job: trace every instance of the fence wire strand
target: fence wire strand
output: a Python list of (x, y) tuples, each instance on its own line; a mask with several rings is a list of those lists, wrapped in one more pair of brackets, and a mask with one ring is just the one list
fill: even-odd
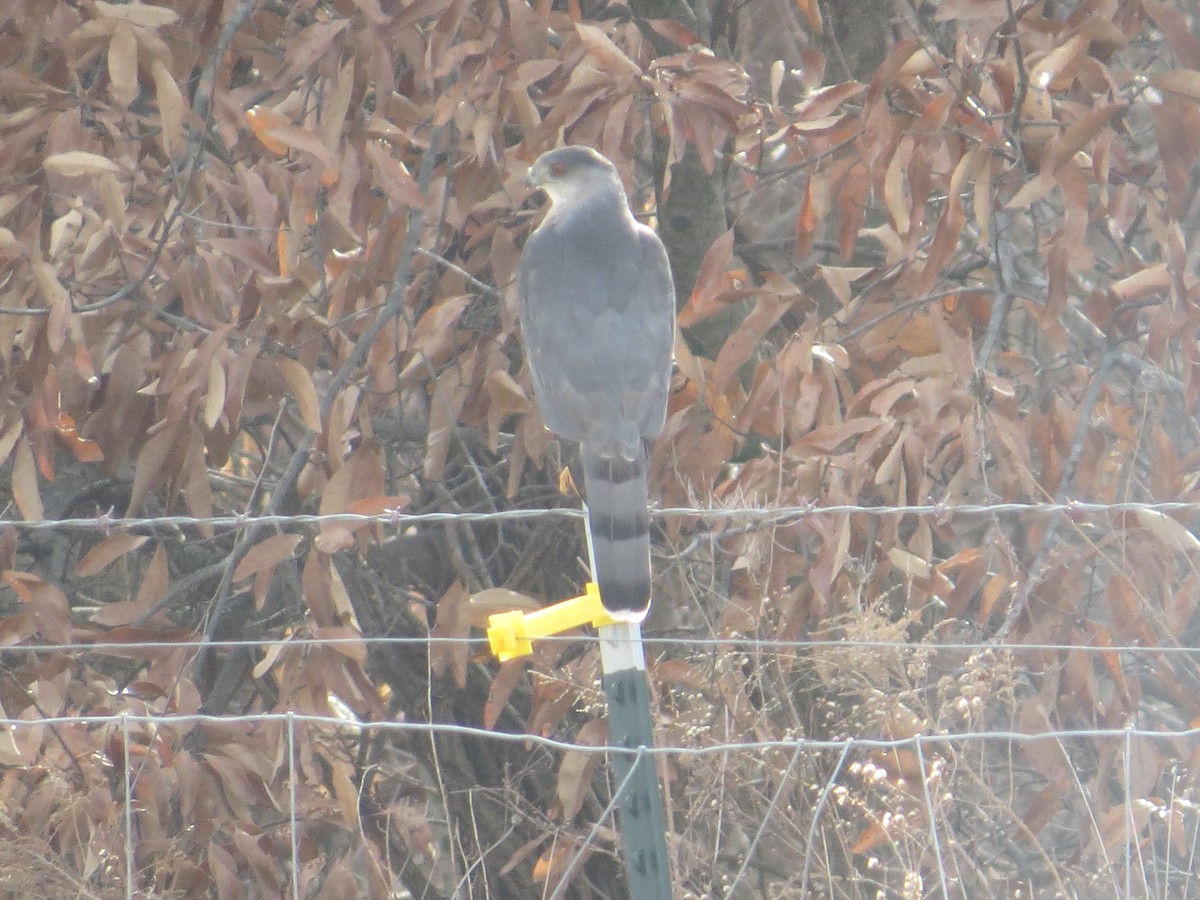
[(636, 757), (640, 753), (656, 756), (700, 757), (732, 753), (764, 753), (770, 751), (841, 751), (848, 747), (863, 750), (896, 750), (913, 748), (918, 740), (928, 745), (958, 746), (981, 741), (995, 741), (1019, 744), (1076, 739), (1106, 740), (1123, 742), (1136, 738), (1162, 741), (1200, 737), (1200, 727), (1157, 730), (1134, 727), (1049, 729), (1042, 731), (988, 730), (927, 733), (903, 738), (848, 737), (840, 740), (800, 738), (717, 742), (701, 746), (670, 745), (638, 748), (583, 744), (532, 733), (499, 731), (476, 726), (441, 722), (367, 721), (353, 718), (306, 713), (265, 711), (239, 714), (167, 713), (128, 713), (63, 715), (21, 719), (0, 716), (0, 728), (87, 726), (116, 726), (143, 725), (154, 729), (194, 727), (198, 725), (215, 726), (277, 724), (286, 728), (289, 722), (357, 733), (370, 732), (447, 735), (541, 747), (549, 750)]
[[(205, 527), (241, 530), (262, 526), (294, 526), (330, 524), (391, 526), (400, 529), (427, 524), (512, 522), (552, 517), (582, 519), (582, 509), (566, 507), (512, 509), (482, 512), (471, 511), (408, 513), (396, 509), (377, 514), (338, 513), (316, 514), (248, 514), (205, 516), (169, 515), (146, 517), (122, 517), (104, 513), (96, 516), (37, 520), (0, 519), (0, 527), (23, 531), (74, 530), (116, 532), (143, 529)], [(1064, 502), (1015, 503), (882, 505), (870, 506), (844, 504), (823, 506), (815, 503), (796, 506), (764, 507), (672, 507), (651, 509), (651, 516), (663, 519), (686, 517), (707, 521), (732, 520), (751, 523), (776, 524), (818, 516), (861, 514), (876, 516), (912, 516), (950, 518), (955, 516), (1048, 515), (1087, 517), (1110, 514), (1147, 512), (1160, 513), (1200, 513), (1200, 501), (1126, 502), (1107, 503), (1068, 501)]]
[[(842, 649), (895, 650), (918, 652), (938, 651), (1023, 653), (1035, 651), (1056, 653), (1077, 652), (1098, 654), (1146, 654), (1200, 659), (1200, 647), (1175, 645), (1097, 644), (1092, 645), (1020, 641), (993, 644), (979, 641), (945, 641), (901, 642), (852, 638), (777, 640), (735, 634), (727, 637), (709, 638), (685, 636), (644, 638), (641, 642), (645, 648), (674, 649), (703, 649), (727, 652), (734, 651), (780, 652), (836, 648)], [(465, 646), (476, 652), (488, 650), (489, 645), (487, 637), (393, 636), (364, 636), (354, 637), (266, 637), (255, 639), (202, 639), (170, 640), (139, 639), (128, 641), (82, 641), (78, 643), (29, 643), (0, 647), (0, 654), (43, 653), (127, 654), (133, 651), (152, 651), (246, 649), (312, 649), (325, 647), (402, 646)], [(595, 634), (566, 634), (538, 638), (539, 643), (585, 644), (599, 645), (601, 639)], [(609, 643), (620, 643), (619, 639), (610, 639)]]

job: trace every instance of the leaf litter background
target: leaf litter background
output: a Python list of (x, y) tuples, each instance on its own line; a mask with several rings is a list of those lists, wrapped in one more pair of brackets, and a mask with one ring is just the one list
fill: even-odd
[[(662, 214), (683, 303), (669, 424), (654, 453), (654, 489), (663, 506), (729, 510), (660, 518), (651, 655), (663, 773), (679, 896), (796, 897), (1078, 895), (1188, 896), (1197, 892), (1197, 768), (1200, 677), (1194, 652), (1200, 637), (1197, 508), (979, 512), (994, 503), (1198, 501), (1200, 40), (1190, 4), (1157, 2), (872, 4), (873, 17), (808, 1), (704, 6), (695, 22), (643, 5), (358, 0), (324, 3), (187, 0), (167, 5), (11, 0), (0, 12), (0, 434), (6, 525), (0, 533), (0, 707), (14, 724), (0, 731), (0, 885), (8, 896), (276, 896), (297, 893), (313, 896), (625, 897), (611, 819), (593, 829), (611, 794), (597, 748), (606, 739), (594, 644), (557, 642), (500, 669), (466, 641), (493, 611), (571, 596), (582, 581), (578, 522), (557, 516), (392, 525), (163, 522), (105, 528), (105, 517), (535, 510), (576, 505), (558, 474), (572, 459), (540, 426), (521, 361), (510, 287), (520, 246), (538, 216), (521, 183), (529, 160), (562, 141), (593, 145), (618, 162), (639, 211)], [(991, 739), (899, 749), (693, 751), (724, 743), (1123, 728), (1131, 724), (1164, 737)], [(569, 753), (470, 735), (352, 728), (383, 720), (454, 723), (575, 742)], [(70, 721), (76, 716), (286, 713), (340, 717), (345, 726), (244, 719), (159, 724)], [(879, 56), (837, 40), (850, 17), (879, 40)], [(196, 648), (203, 639), (262, 641), (259, 647)], [(29, 528), (61, 518), (91, 519), (93, 527)]]

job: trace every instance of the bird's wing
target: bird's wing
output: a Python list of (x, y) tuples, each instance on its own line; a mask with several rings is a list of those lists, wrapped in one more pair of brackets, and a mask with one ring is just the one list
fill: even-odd
[(590, 441), (602, 452), (630, 457), (635, 443), (662, 430), (673, 340), (674, 301), (666, 255), (654, 233), (635, 224), (625, 212), (561, 209), (553, 221), (547, 220), (528, 240), (520, 263), (518, 289), (523, 338), (539, 406), (548, 428), (568, 438)]
[(633, 387), (635, 393), (631, 403), (641, 436), (647, 438), (657, 436), (664, 427), (671, 374), (675, 332), (675, 294), (668, 255), (662, 241), (653, 230), (643, 225), (637, 225), (640, 257), (634, 315), (639, 318), (640, 348), (643, 368), (638, 371), (640, 384)]

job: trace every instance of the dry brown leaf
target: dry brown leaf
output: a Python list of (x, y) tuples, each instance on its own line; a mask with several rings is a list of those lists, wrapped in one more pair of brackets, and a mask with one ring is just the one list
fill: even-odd
[(996, 607), (997, 601), (1007, 592), (1012, 590), (1014, 586), (1007, 575), (1003, 573), (996, 573), (988, 580), (983, 589), (980, 602), (979, 620), (986, 623), (991, 617)]
[(490, 729), (495, 727), (513, 692), (519, 684), (525, 671), (526, 660), (522, 658), (510, 660), (501, 664), (499, 670), (493, 678), (489, 688), (488, 697), (484, 707), (483, 726)]
[(346, 17), (328, 20), (318, 21), (302, 29), (289, 39), (284, 56), (284, 64), (280, 72), (280, 78), (286, 80), (299, 76), (330, 51), (336, 38), (348, 29), (351, 23)]
[(71, 644), (73, 633), (69, 605), (65, 594), (59, 587), (44, 581), (35, 575), (10, 570), (3, 573), (3, 579), (27, 608), (38, 633), (48, 642), (63, 644)]
[[(185, 473), (185, 484), (184, 488), (188, 510), (196, 517), (203, 520), (212, 517), (214, 512), (214, 500), (209, 481), (209, 473), (204, 443), (196, 435), (192, 441), (184, 467)], [(202, 521), (196, 525), (200, 533), (206, 537), (211, 538), (215, 532), (211, 523)]]
[(1105, 593), (1108, 599), (1114, 633), (1128, 642), (1142, 642), (1149, 646), (1153, 646), (1156, 642), (1146, 625), (1142, 610), (1143, 598), (1138, 588), (1127, 575), (1117, 574), (1111, 578)]
[(1168, 289), (1173, 281), (1166, 262), (1147, 266), (1126, 277), (1113, 282), (1109, 289), (1121, 300), (1139, 300)]
[(82, 438), (78, 433), (74, 418), (64, 413), (60, 413), (58, 423), (55, 429), (55, 435), (59, 440), (75, 457), (78, 461), (94, 463), (103, 461), (105, 456), (96, 442)]
[(100, 573), (119, 558), (141, 547), (150, 538), (144, 535), (118, 534), (102, 540), (89, 550), (77, 563), (74, 574), (79, 577), (90, 577)]
[[(371, 441), (364, 441), (330, 478), (323, 491), (319, 510), (321, 515), (329, 515), (354, 512), (350, 507), (354, 502), (368, 498), (376, 500), (383, 488), (384, 478), (382, 459), (378, 445)], [(354, 546), (354, 534), (369, 524), (365, 522), (326, 522), (322, 521), (316, 543), (317, 548), (324, 553), (331, 553)]]
[(135, 515), (150, 492), (157, 489), (164, 479), (166, 474), (165, 470), (170, 460), (172, 450), (181, 429), (177, 426), (164, 428), (147, 440), (138, 456), (126, 515)]
[(540, 856), (533, 868), (533, 881), (546, 885), (543, 893), (549, 896), (565, 891), (574, 876), (593, 853), (595, 848), (592, 843), (580, 846), (579, 842), (565, 835), (560, 835), (558, 841), (548, 850)]
[(432, 674), (441, 675), (449, 665), (459, 689), (466, 686), (467, 667), (469, 660), (469, 645), (467, 641), (470, 631), (470, 596), (461, 582), (456, 581), (438, 601), (436, 622), (430, 636), (435, 639), (429, 650), (429, 663)]
[(687, 328), (723, 308), (722, 304), (715, 302), (726, 286), (725, 275), (733, 257), (734, 233), (733, 229), (729, 229), (714, 241), (706, 252), (701, 264), (691, 296), (678, 318), (679, 327)]
[(427, 478), (436, 480), (441, 478), (449, 449), (462, 410), (473, 388), (473, 376), (477, 358), (476, 348), (472, 348), (438, 376), (433, 389), (423, 472)]
[(108, 158), (95, 153), (75, 150), (49, 155), (42, 162), (43, 167), (53, 173), (66, 176), (95, 176), (106, 172), (118, 174), (122, 171), (120, 166)]
[[(592, 775), (604, 757), (593, 750), (569, 750), (563, 754), (557, 774), (556, 790), (564, 821), (570, 821), (581, 810), (590, 786)], [(574, 743), (583, 747), (593, 748), (603, 746), (608, 739), (608, 724), (604, 719), (593, 718), (584, 723), (575, 736)]]
[(797, 7), (805, 17), (813, 34), (820, 34), (824, 33), (824, 27), (820, 4), (815, 0), (796, 0)]
[(499, 450), (502, 424), (510, 415), (530, 413), (534, 406), (523, 389), (509, 373), (501, 368), (489, 373), (484, 380), (483, 386), (487, 392), (490, 403), (488, 413), (488, 434), (489, 446), (495, 453)]
[(861, 435), (886, 423), (878, 417), (863, 417), (814, 429), (801, 440), (804, 445), (820, 452), (831, 452), (846, 440)]
[(856, 837), (850, 849), (851, 854), (859, 855), (870, 852), (880, 846), (890, 842), (891, 838), (886, 830), (878, 822), (871, 824)]
[(1126, 108), (1126, 103), (1116, 103), (1095, 107), (1081, 114), (1057, 139), (1053, 140), (1047, 152), (1049, 168), (1056, 171), (1074, 158), (1075, 154), (1083, 149), (1114, 116)]
[(344, 625), (334, 625), (332, 626), (318, 626), (313, 629), (313, 638), (322, 641), (338, 641), (329, 645), (330, 649), (339, 654), (359, 663), (365, 663), (367, 659), (367, 648), (362, 639), (362, 633), (355, 627)]
[(693, 665), (682, 659), (667, 659), (658, 661), (650, 666), (648, 670), (650, 676), (655, 683), (665, 686), (677, 685), (700, 691), (706, 691), (712, 686), (708, 675), (700, 671)]
[(1029, 70), (1029, 79), (1032, 84), (1047, 90), (1057, 92), (1067, 90), (1078, 72), (1090, 43), (1090, 38), (1083, 34), (1076, 34), (1049, 52)]
[(307, 427), (319, 433), (322, 429), (320, 414), (320, 402), (309, 371), (300, 363), (288, 357), (281, 356), (276, 361), (282, 376), (287, 383), (292, 396), (298, 406), (302, 419)]
[(183, 124), (185, 109), (183, 95), (171, 72), (160, 59), (151, 60), (150, 68), (155, 87), (155, 98), (161, 120), (161, 131), (160, 136), (164, 151), (169, 157), (178, 153), (183, 149)]
[(317, 624), (323, 626), (339, 623), (339, 616), (333, 592), (330, 557), (314, 545), (307, 555), (301, 575), (301, 586), (303, 599)]
[(1037, 835), (1049, 822), (1056, 815), (1061, 811), (1064, 792), (1063, 788), (1057, 783), (1052, 783), (1046, 785), (1038, 792), (1022, 817), (1022, 821), (1028, 830), (1018, 830), (1014, 836), (1015, 840), (1023, 843), (1030, 840), (1030, 835)]
[(262, 571), (273, 568), (280, 562), (293, 556), (296, 549), (303, 539), (301, 534), (278, 534), (267, 538), (255, 545), (242, 557), (234, 571), (233, 580), (235, 584)]
[(723, 392), (738, 371), (761, 346), (768, 332), (799, 298), (798, 295), (786, 296), (764, 293), (757, 295), (754, 309), (742, 321), (734, 332), (725, 341), (709, 374), (709, 381), (713, 390)]
[(1152, 85), (1159, 89), (1179, 94), (1200, 101), (1200, 72), (1193, 69), (1178, 69), (1167, 72), (1151, 75), (1149, 80)]
[(255, 884), (264, 888), (282, 887), (279, 877), (277, 860), (273, 852), (267, 852), (264, 845), (274, 848), (267, 837), (261, 834), (255, 828), (255, 834), (251, 834), (239, 827), (232, 828), (233, 844), (237, 849), (243, 862), (248, 864), (250, 873), (255, 876)]
[(1129, 753), (1129, 759), (1121, 768), (1121, 780), (1126, 796), (1139, 799), (1149, 797), (1164, 774), (1164, 767), (1168, 760), (1157, 739), (1140, 735), (1132, 735), (1126, 745)]
[(1130, 804), (1120, 803), (1108, 810), (1098, 817), (1099, 841), (1103, 848), (1102, 859), (1110, 859), (1120, 856), (1130, 844), (1138, 844), (1143, 831), (1149, 823), (1153, 812), (1153, 805), (1142, 801)]
[(106, 604), (90, 617), (91, 621), (101, 625), (110, 626), (132, 625), (143, 618), (166, 593), (169, 583), (169, 574), (167, 556), (164, 547), (160, 545), (148, 564), (136, 597), (131, 600), (114, 602)]
[(255, 136), (268, 150), (281, 156), (286, 155), (291, 150), (298, 150), (310, 154), (326, 167), (335, 167), (337, 163), (336, 156), (330, 149), (325, 146), (317, 135), (305, 129), (291, 124), (287, 116), (275, 109), (269, 107), (257, 106), (246, 111), (245, 118)]
[(794, 252), (797, 259), (806, 259), (812, 252), (818, 228), (823, 219), (817, 208), (817, 198), (815, 194), (815, 183), (813, 179), (809, 179), (806, 185), (803, 197), (796, 217), (795, 226), (796, 239)]
[(51, 350), (56, 353), (63, 348), (69, 331), (71, 312), (71, 301), (66, 288), (62, 285), (54, 268), (49, 262), (38, 261), (33, 264), (33, 272), (36, 283), (46, 305), (50, 310), (46, 332), (47, 340)]
[(210, 430), (215, 428), (224, 409), (226, 397), (225, 393), (226, 389), (225, 370), (221, 362), (214, 358), (209, 364), (208, 383), (206, 388), (203, 415), (205, 426)]
[(370, 141), (364, 147), (366, 155), (373, 164), (377, 182), (398, 207), (413, 209), (425, 209), (425, 198), (415, 180), (401, 161), (395, 158), (380, 141)]
[(473, 627), (484, 629), (488, 628), (488, 618), (494, 614), (516, 610), (533, 611), (542, 608), (542, 604), (530, 596), (503, 588), (487, 588), (470, 596), (469, 621)]
[(208, 869), (212, 876), (219, 900), (240, 900), (244, 895), (242, 881), (237, 872), (237, 865), (232, 855), (220, 846), (215, 839), (209, 841), (207, 849), (207, 857)]
[[(1058, 782), (1068, 774), (1066, 765), (1069, 761), (1064, 758), (1064, 751), (1059, 742), (1051, 738), (1041, 740), (1030, 740), (1021, 743), (1021, 754), (1044, 779), (1051, 782)], [(1054, 729), (1047, 711), (1047, 701), (1043, 695), (1032, 695), (1021, 704), (1018, 711), (1018, 729), (1028, 735), (1037, 735)]]
[(1140, 524), (1166, 545), (1181, 553), (1194, 553), (1200, 549), (1200, 539), (1183, 524), (1156, 510), (1138, 509), (1135, 514)]
[(438, 368), (448, 359), (458, 343), (455, 328), (456, 323), (471, 301), (471, 296), (466, 294), (444, 299), (422, 314), (410, 337), (411, 357), (398, 376), (402, 383), (426, 381), (434, 377)]
[(642, 75), (642, 69), (625, 54), (599, 27), (583, 23), (578, 21), (575, 26), (576, 32), (589, 53), (600, 65), (601, 69), (616, 79), (633, 79)]
[[(13, 727), (0, 727), (0, 763), (7, 766), (26, 767), (33, 763), (32, 755), (24, 752), (15, 741)], [(0, 715), (7, 717), (7, 713), (0, 706)]]
[(680, 49), (704, 43), (703, 39), (693, 31), (675, 20), (669, 19), (647, 19), (646, 24), (659, 35), (676, 44)]
[(44, 511), (38, 485), (38, 480), (33, 453), (27, 440), (23, 435), (16, 441), (16, 452), (13, 465), (11, 492), (14, 500), (25, 521), (39, 521), (44, 519)]
[(368, 497), (352, 501), (348, 507), (347, 512), (358, 515), (371, 516), (378, 516), (405, 508), (413, 501), (409, 495), (388, 495), (384, 496)]
[(1191, 69), (1200, 70), (1200, 41), (1193, 32), (1191, 24), (1182, 10), (1162, 0), (1142, 0), (1142, 6), (1158, 25), (1167, 44), (1183, 65)]
[(119, 23), (114, 30), (108, 47), (107, 60), (109, 79), (109, 92), (116, 103), (124, 108), (128, 108), (138, 96), (138, 46), (132, 30), (126, 23)]
[(888, 550), (888, 557), (894, 567), (903, 575), (908, 578), (928, 579), (932, 570), (929, 562), (899, 547), (893, 547)]

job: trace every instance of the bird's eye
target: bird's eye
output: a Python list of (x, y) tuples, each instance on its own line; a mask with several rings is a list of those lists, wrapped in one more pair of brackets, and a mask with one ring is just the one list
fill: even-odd
[(549, 166), (550, 173), (553, 177), (560, 178), (564, 176), (567, 172), (567, 166), (562, 163), (554, 163)]

